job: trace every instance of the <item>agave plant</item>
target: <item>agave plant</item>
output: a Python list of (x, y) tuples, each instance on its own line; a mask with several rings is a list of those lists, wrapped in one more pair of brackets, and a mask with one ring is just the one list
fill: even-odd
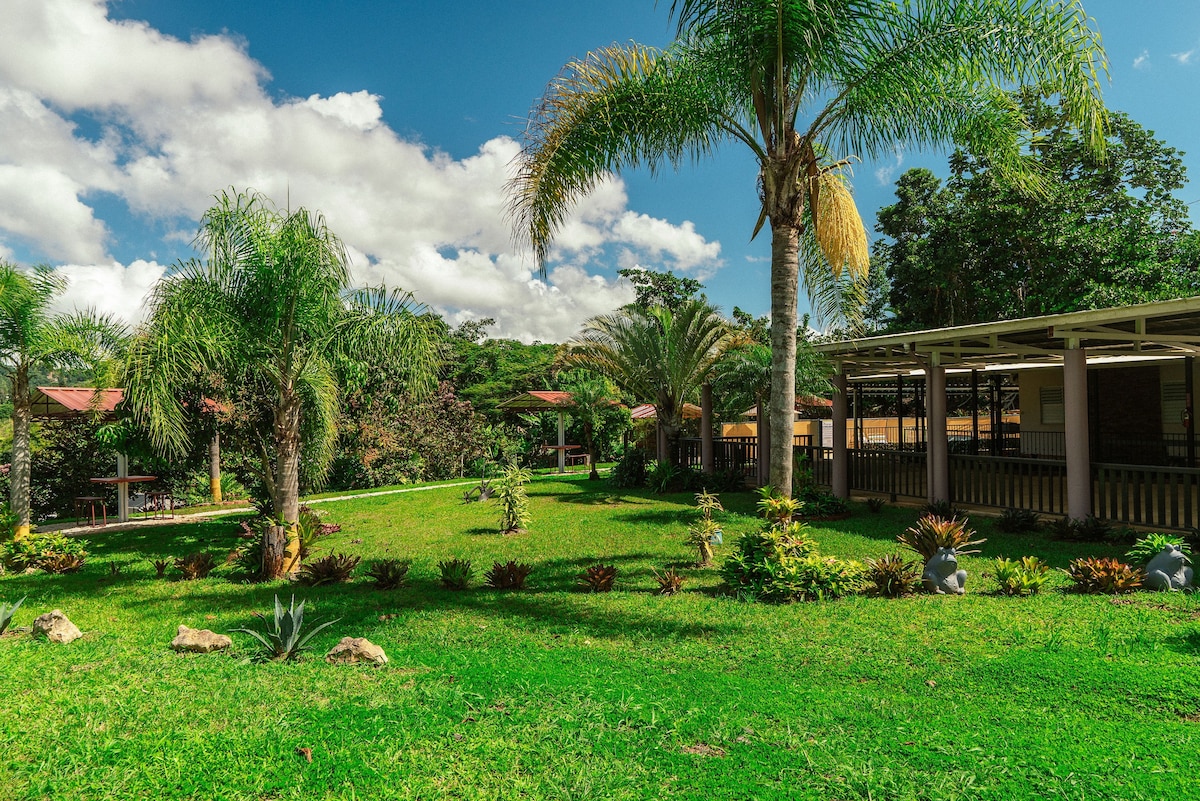
[(525, 582), (532, 569), (531, 565), (510, 561), (506, 563), (495, 562), (492, 568), (485, 573), (485, 584), (495, 589), (513, 589), (517, 590), (524, 589)]
[(586, 568), (585, 572), (579, 575), (580, 585), (586, 588), (591, 592), (608, 592), (612, 590), (617, 572), (615, 565), (596, 564)]
[(685, 578), (674, 569), (666, 569), (661, 573), (652, 568), (654, 576), (659, 586), (658, 594), (667, 596), (679, 593)]
[(390, 559), (386, 559), (373, 562), (365, 574), (374, 580), (374, 585), (377, 589), (388, 590), (395, 589), (404, 585), (411, 565), (410, 560)]
[(261, 644), (260, 655), (263, 659), (290, 661), (295, 660), (303, 651), (308, 650), (308, 644), (315, 635), (339, 620), (335, 619), (317, 625), (304, 634), (303, 630), (305, 601), (296, 606), (294, 594), (288, 608), (283, 608), (276, 594), (274, 601), (274, 615), (272, 620), (266, 620), (265, 616), (255, 612), (255, 616), (266, 621), (267, 625), (265, 631), (261, 632), (246, 628), (237, 628), (230, 631), (248, 634), (254, 638)]
[(12, 617), (26, 599), (27, 598), (23, 597), (10, 607), (3, 603), (0, 603), (0, 635), (3, 635), (11, 623)]

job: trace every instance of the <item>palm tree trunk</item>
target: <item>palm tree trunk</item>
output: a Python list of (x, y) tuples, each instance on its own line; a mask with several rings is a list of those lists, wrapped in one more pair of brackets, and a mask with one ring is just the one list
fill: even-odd
[(772, 220), (771, 313), (771, 351), (772, 359), (769, 419), (770, 435), (769, 473), (771, 486), (780, 494), (790, 497), (792, 488), (792, 458), (795, 400), (795, 375), (799, 258), (799, 229), (795, 226), (777, 223)]
[(29, 535), (31, 528), (30, 497), (31, 463), (31, 402), (29, 390), (27, 365), (19, 365), (11, 376), (13, 411), (12, 415), (13, 429), (12, 455), (10, 470), (10, 500), (11, 512), (16, 518), (13, 533), (14, 539), (21, 539)]
[(220, 441), (219, 432), (214, 432), (213, 437), (210, 443), (209, 452), (210, 462), (209, 466), (210, 476), (210, 491), (213, 503), (222, 503), (220, 455)]
[(599, 476), (597, 466), (597, 452), (593, 427), (590, 423), (585, 426), (585, 433), (589, 463), (590, 465), (589, 480), (598, 480)]
[(277, 525), (268, 528), (264, 536), (264, 576), (268, 579), (276, 579), (295, 572), (299, 567), (299, 539), (297, 522), (299, 517), (298, 481), (299, 477), (300, 433), (300, 399), (292, 393), (284, 390), (275, 414), (274, 433), (276, 452), (273, 504)]

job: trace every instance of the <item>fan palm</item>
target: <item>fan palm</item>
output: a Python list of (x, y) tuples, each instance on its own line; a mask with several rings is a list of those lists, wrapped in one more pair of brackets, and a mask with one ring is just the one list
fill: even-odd
[(132, 414), (148, 431), (152, 445), (168, 453), (182, 453), (188, 445), (189, 436), (179, 390), (201, 374), (221, 376), (230, 387), (257, 386), (247, 397), (260, 398), (270, 414), (270, 435), (260, 445), (261, 477), (271, 497), (274, 520), (288, 531), (270, 528), (264, 538), (264, 571), (270, 578), (293, 571), (298, 563), (299, 483), (302, 449), (315, 474), (322, 475), (331, 461), (340, 392), (336, 368), (340, 361), (355, 360), (404, 379), (414, 392), (432, 388), (438, 352), (433, 320), (409, 294), (383, 288), (351, 290), (348, 260), (342, 244), (317, 213), (278, 210), (262, 194), (225, 192), (204, 215), (195, 244), (208, 255), (205, 262), (185, 262), (158, 284), (152, 296), (150, 313), (131, 350), (127, 381)]
[(727, 323), (709, 303), (688, 299), (674, 311), (662, 306), (647, 308), (630, 305), (610, 314), (597, 316), (588, 321), (581, 333), (566, 344), (562, 362), (568, 366), (591, 369), (609, 378), (622, 389), (637, 398), (651, 399), (668, 445), (668, 453), (674, 458), (685, 402), (696, 394), (723, 354), (736, 340)]
[(868, 261), (866, 235), (843, 175), (851, 159), (889, 155), (896, 149), (958, 142), (987, 155), (997, 171), (1035, 187), (1022, 152), (1025, 119), (1005, 88), (1035, 83), (1058, 96), (1069, 119), (1080, 126), (1088, 143), (1101, 149), (1106, 116), (1099, 98), (1099, 74), (1106, 69), (1105, 56), (1079, 0), (925, 0), (911, 3), (880, 0), (675, 0), (670, 10), (678, 25), (678, 39), (663, 52), (637, 44), (604, 47), (565, 67), (533, 110), (510, 193), (510, 211), (519, 237), (530, 242), (543, 267), (553, 238), (576, 202), (613, 171), (644, 166), (653, 171), (710, 155), (721, 144), (735, 141), (750, 149), (758, 161), (761, 210), (755, 233), (769, 222), (772, 239), (771, 297), (772, 367), (770, 424), (775, 433), (770, 460), (772, 483), (780, 492), (790, 492), (792, 421), (798, 292), (801, 280), (820, 318), (834, 316), (863, 291)]
[(45, 265), (26, 272), (0, 259), (0, 370), (11, 382), (13, 437), (10, 477), (10, 506), (15, 519), (14, 538), (24, 538), (30, 531), (31, 419), (30, 371), (35, 368), (89, 367), (95, 373), (97, 382), (102, 381), (102, 370), (120, 350), (125, 333), (124, 328), (112, 318), (85, 311), (56, 315), (51, 309), (68, 284), (65, 277)]

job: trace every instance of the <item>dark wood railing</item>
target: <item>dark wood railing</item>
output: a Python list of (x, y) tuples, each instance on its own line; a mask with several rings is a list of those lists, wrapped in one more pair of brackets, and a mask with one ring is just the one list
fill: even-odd
[(1200, 519), (1200, 469), (1118, 464), (1092, 463), (1093, 491), (1093, 512), (1097, 517), (1137, 525), (1190, 530), (1196, 528)]
[(1023, 458), (955, 455), (949, 456), (950, 488), (952, 502), (1004, 508), (1024, 508), (1047, 514), (1066, 514), (1066, 462)]

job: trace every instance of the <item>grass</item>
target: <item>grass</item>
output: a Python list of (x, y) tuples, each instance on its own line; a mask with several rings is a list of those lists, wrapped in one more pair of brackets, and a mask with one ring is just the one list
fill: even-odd
[[(682, 536), (695, 514), (689, 497), (625, 493), (574, 476), (538, 478), (530, 487), (533, 522), (526, 535), (500, 536), (495, 504), (463, 504), (457, 488), (334, 502), (319, 507), (344, 528), (317, 549), (413, 560), (408, 589), (376, 592), (367, 581), (314, 589), (235, 583), (226, 567), (197, 582), (155, 581), (151, 560), (207, 548), (221, 555), (236, 544), (236, 518), (89, 536), (93, 556), (76, 576), (0, 576), (0, 600), (29, 596), (13, 624), (25, 627), (39, 613), (61, 607), (87, 634), (67, 647), (10, 635), (0, 641), (0, 798), (319, 799), (323, 798), (820, 799), (1153, 799), (1194, 797), (1195, 757), (1200, 747), (1200, 606), (1194, 596), (1142, 594), (1118, 599), (1064, 593), (1065, 576), (1040, 597), (1001, 598), (981, 576), (992, 557), (1034, 554), (1061, 568), (1079, 553), (1114, 554), (1117, 549), (998, 534), (982, 520), (983, 554), (961, 560), (970, 574), (967, 597), (852, 598), (830, 603), (765, 606), (722, 597), (716, 570), (696, 570)], [(296, 664), (255, 664), (247, 637), (236, 634), (233, 654), (175, 655), (166, 647), (180, 622), (217, 631), (260, 624), (250, 614), (295, 591), (315, 619), (342, 618), (315, 639), (316, 653)], [(896, 551), (895, 535), (916, 518), (913, 510), (890, 508), (875, 516), (857, 504), (852, 519), (814, 527), (823, 553), (860, 559)], [(513, 559), (534, 565), (525, 592), (441, 589), (437, 562), (455, 556), (473, 559), (479, 577), (493, 562)], [(383, 669), (327, 666), (319, 656), (344, 636), (365, 636), (385, 649), (392, 662)], [(576, 574), (599, 560), (618, 566), (617, 592), (592, 596), (576, 591)], [(756, 525), (749, 493), (725, 496), (725, 543)], [(680, 596), (658, 597), (653, 571), (669, 566), (688, 576)]]

